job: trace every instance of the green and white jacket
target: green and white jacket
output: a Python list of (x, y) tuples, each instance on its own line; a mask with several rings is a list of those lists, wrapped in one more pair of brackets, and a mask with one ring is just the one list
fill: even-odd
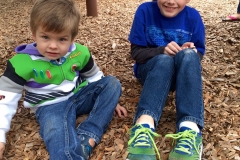
[(24, 105), (27, 108), (31, 108), (34, 112), (39, 107), (56, 103), (67, 100), (71, 96), (89, 83), (99, 80), (104, 76), (94, 61), (87, 47), (76, 43), (71, 46), (67, 54), (63, 57), (57, 60), (50, 60), (40, 55), (36, 48), (36, 43), (18, 46), (16, 49), (17, 54), (7, 62), (7, 67), (4, 73), (0, 78), (0, 142), (6, 142), (6, 132), (9, 131), (12, 118), (16, 112), (18, 106), (18, 102), (22, 96), (23, 89), (25, 90)]

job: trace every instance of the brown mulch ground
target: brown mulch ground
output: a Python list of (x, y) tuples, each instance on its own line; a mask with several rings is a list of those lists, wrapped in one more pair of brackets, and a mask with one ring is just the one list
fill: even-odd
[[(214, 160), (240, 160), (240, 52), (240, 22), (234, 23), (222, 23), (220, 17), (224, 17), (229, 14), (236, 12), (238, 0), (220, 0), (216, 1), (210, 0), (192, 0), (189, 5), (193, 6), (200, 11), (206, 27), (206, 43), (207, 47), (206, 54), (202, 62), (203, 68), (203, 77), (205, 112), (205, 127), (203, 131), (204, 144), (203, 159)], [(138, 5), (145, 0), (104, 0), (98, 1), (98, 8), (99, 16), (95, 18), (86, 17), (86, 9), (85, 0), (77, 0), (83, 17), (81, 22), (80, 31), (76, 41), (88, 46), (92, 52), (97, 62), (106, 75), (115, 75), (122, 82), (123, 93), (120, 100), (120, 104), (128, 109), (128, 117), (124, 119), (114, 117), (107, 131), (103, 136), (102, 140), (92, 155), (91, 160), (123, 160), (126, 156), (125, 152), (127, 145), (128, 137), (126, 133), (131, 126), (141, 89), (140, 85), (134, 77), (132, 71), (133, 62), (129, 54), (130, 48), (128, 40), (127, 40), (134, 13)], [(32, 0), (0, 0), (0, 75), (2, 75), (6, 65), (6, 60), (10, 58), (15, 54), (14, 49), (18, 44), (32, 42), (31, 35), (29, 29), (29, 11), (32, 5)], [(4, 157), (5, 160), (45, 160), (49, 159), (45, 146), (38, 133), (39, 127), (35, 120), (34, 114), (22, 107), (20, 102), (17, 114), (13, 117), (11, 129), (7, 137), (6, 151)], [(175, 132), (175, 111), (174, 96), (171, 92), (158, 127), (157, 132), (163, 136), (156, 139), (157, 146), (164, 160), (167, 156), (171, 148), (171, 140), (162, 138), (167, 133), (171, 133)], [(83, 116), (78, 121), (82, 120)]]

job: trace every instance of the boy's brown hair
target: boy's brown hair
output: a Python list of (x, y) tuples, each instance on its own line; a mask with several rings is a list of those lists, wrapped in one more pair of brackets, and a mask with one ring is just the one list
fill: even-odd
[(30, 25), (32, 33), (35, 34), (38, 27), (42, 27), (44, 31), (50, 32), (54, 32), (59, 33), (66, 29), (70, 31), (72, 35), (72, 39), (74, 39), (78, 33), (78, 30), (80, 18), (80, 13), (78, 7), (75, 5), (74, 0), (36, 0), (30, 14)]

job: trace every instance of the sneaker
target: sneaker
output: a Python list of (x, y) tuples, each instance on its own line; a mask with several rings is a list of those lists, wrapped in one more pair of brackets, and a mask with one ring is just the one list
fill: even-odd
[(137, 124), (134, 126), (129, 130), (130, 134), (130, 139), (128, 142), (128, 146), (127, 151), (128, 153), (127, 160), (156, 160), (156, 154), (156, 152), (159, 159), (160, 159), (160, 155), (154, 141), (154, 137), (158, 137), (160, 136), (156, 133), (155, 133), (154, 129), (150, 129), (149, 125), (147, 124)]
[(92, 143), (90, 142), (94, 140), (90, 137), (86, 135), (82, 135), (84, 134), (80, 135), (79, 134), (79, 138), (81, 142), (80, 151), (82, 157), (86, 160), (88, 160), (89, 159), (91, 154), (93, 150), (96, 146), (96, 145), (95, 141), (93, 146), (91, 145)]
[(173, 138), (176, 142), (175, 146), (171, 152), (170, 152), (168, 160), (201, 160), (202, 150), (203, 147), (202, 142), (202, 134), (192, 130), (189, 128), (185, 127), (181, 127), (179, 132), (176, 134), (167, 134), (165, 137)]

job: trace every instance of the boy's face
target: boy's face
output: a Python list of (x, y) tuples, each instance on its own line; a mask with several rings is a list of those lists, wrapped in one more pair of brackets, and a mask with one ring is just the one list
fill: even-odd
[(185, 5), (191, 0), (158, 0), (158, 5), (163, 16), (164, 15), (166, 17), (170, 18), (174, 17), (180, 12), (184, 9)]
[(42, 27), (38, 27), (38, 28), (36, 31), (36, 33), (33, 33), (32, 32), (34, 41), (37, 43), (37, 49), (41, 55), (51, 60), (55, 60), (60, 58), (66, 55), (70, 47), (73, 42), (73, 39), (71, 35), (70, 31), (66, 30), (62, 31), (61, 33), (47, 32), (42, 29)]

